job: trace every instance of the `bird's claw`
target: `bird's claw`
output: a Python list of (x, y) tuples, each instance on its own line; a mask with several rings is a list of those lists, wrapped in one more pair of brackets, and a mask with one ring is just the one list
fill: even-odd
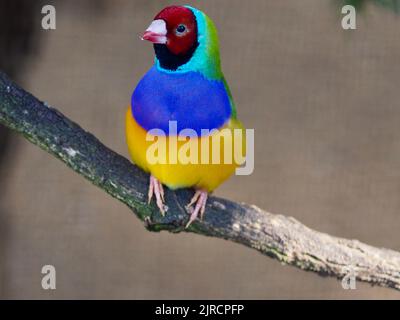
[[(192, 209), (189, 220), (185, 227), (186, 228), (187, 228), (198, 218), (199, 212), (200, 214), (200, 218), (202, 221), (204, 214), (205, 210), (208, 196), (208, 192), (201, 190), (197, 190), (190, 202), (186, 207), (188, 209)], [(195, 204), (194, 210), (191, 206), (194, 205)]]
[(156, 199), (156, 203), (161, 213), (163, 217), (165, 215), (164, 194), (164, 190), (162, 185), (160, 181), (153, 176), (150, 176), (149, 190), (148, 193), (148, 203), (149, 205), (151, 201), (154, 193), (154, 195)]

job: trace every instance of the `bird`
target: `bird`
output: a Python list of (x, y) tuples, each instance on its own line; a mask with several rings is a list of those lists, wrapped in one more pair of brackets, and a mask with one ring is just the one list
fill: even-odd
[[(131, 96), (130, 104), (126, 112), (126, 140), (131, 159), (138, 166), (150, 174), (148, 202), (154, 197), (161, 214), (165, 215), (168, 207), (165, 203), (164, 186), (174, 190), (182, 188), (195, 188), (194, 196), (186, 207), (190, 216), (185, 226), (187, 228), (198, 218), (203, 219), (209, 194), (235, 173), (236, 168), (242, 164), (245, 153), (245, 139), (241, 139), (241, 149), (226, 153), (224, 147), (234, 145), (236, 136), (224, 133), (232, 133), (236, 130), (243, 133), (245, 129), (238, 119), (236, 108), (230, 89), (221, 69), (218, 34), (213, 21), (203, 12), (193, 7), (186, 6), (168, 6), (157, 14), (140, 39), (153, 43), (155, 56), (154, 63), (138, 83)], [(239, 154), (240, 161), (222, 161), (218, 163), (203, 161), (182, 161), (172, 154), (179, 151), (185, 144), (189, 144), (185, 150), (195, 151), (194, 159), (210, 159), (214, 151), (222, 160)], [(157, 138), (166, 145), (165, 149), (160, 148), (165, 160), (156, 162), (149, 160), (149, 151)], [(223, 144), (213, 150), (214, 138), (218, 139), (225, 138)], [(154, 130), (166, 132), (165, 136), (154, 134)], [(175, 132), (170, 133), (171, 123), (175, 123)], [(183, 136), (179, 133), (188, 129), (189, 133)], [(200, 148), (207, 138), (211, 142)], [(170, 149), (173, 144), (176, 148)]]

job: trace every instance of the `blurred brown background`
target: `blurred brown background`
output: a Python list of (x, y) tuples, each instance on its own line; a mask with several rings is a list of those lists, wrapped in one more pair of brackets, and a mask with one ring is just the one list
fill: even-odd
[[(220, 196), (257, 205), (267, 210), (292, 216), (315, 229), (342, 237), (355, 238), (373, 245), (400, 250), (400, 106), (400, 40), (400, 18), (390, 11), (370, 4), (357, 15), (357, 31), (343, 31), (339, 6), (330, 0), (270, 1), (209, 0), (185, 2), (203, 10), (213, 19), (219, 29), (223, 67), (238, 107), (240, 117), (248, 128), (256, 128), (255, 173), (247, 177), (234, 177), (215, 192)], [(344, 291), (339, 281), (288, 267), (245, 247), (221, 240), (188, 234), (148, 233), (138, 219), (122, 204), (106, 195), (59, 162), (15, 134), (8, 139), (1, 130), (2, 145), (8, 140), (7, 147), (1, 150), (0, 181), (0, 298), (120, 298), (124, 299), (187, 298), (255, 299), (276, 298), (400, 298), (396, 291), (357, 283), (357, 290)], [(55, 106), (117, 152), (128, 156), (124, 138), (124, 112), (129, 103), (132, 90), (153, 61), (151, 46), (138, 39), (156, 13), (165, 6), (177, 2), (144, 0), (60, 1), (37, 2), (25, 12), (17, 6), (11, 11), (10, 2), (26, 5), (29, 1), (1, 0), (9, 5), (7, 26), (14, 25), (9, 39), (2, 27), (2, 67), (36, 96)], [(57, 12), (57, 29), (52, 31), (41, 30), (42, 4), (55, 4)], [(57, 272), (57, 290), (44, 291), (41, 287), (41, 267), (47, 264), (55, 265)], [(19, 37), (31, 39), (24, 46), (5, 52)]]

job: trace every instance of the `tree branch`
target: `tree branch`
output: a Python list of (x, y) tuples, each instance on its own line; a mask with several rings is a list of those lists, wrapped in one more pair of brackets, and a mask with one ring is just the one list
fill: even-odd
[(72, 169), (128, 206), (145, 224), (146, 228), (152, 231), (167, 230), (173, 232), (187, 231), (199, 234), (227, 239), (255, 249), (284, 263), (321, 274), (342, 278), (347, 275), (350, 266), (359, 280), (400, 290), (400, 253), (391, 250), (375, 248), (355, 240), (349, 240), (335, 237), (309, 229), (294, 218), (271, 214), (256, 207), (214, 197), (209, 198), (204, 221), (196, 221), (185, 231), (184, 227), (188, 217), (185, 207), (193, 194), (192, 190), (166, 191), (166, 201), (168, 208), (166, 216), (162, 217), (154, 204), (147, 205), (148, 175), (121, 156), (106, 147), (95, 137), (64, 116), (59, 112), (36, 98), (9, 80), (5, 74), (0, 73), (0, 123), (23, 135), (27, 139), (67, 164)]

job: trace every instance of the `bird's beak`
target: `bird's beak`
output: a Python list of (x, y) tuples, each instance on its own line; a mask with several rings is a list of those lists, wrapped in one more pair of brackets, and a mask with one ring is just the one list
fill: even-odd
[(142, 37), (142, 40), (146, 40), (151, 42), (155, 44), (166, 44), (167, 42), (167, 30), (165, 21), (161, 19), (157, 19), (152, 22), (145, 32)]

